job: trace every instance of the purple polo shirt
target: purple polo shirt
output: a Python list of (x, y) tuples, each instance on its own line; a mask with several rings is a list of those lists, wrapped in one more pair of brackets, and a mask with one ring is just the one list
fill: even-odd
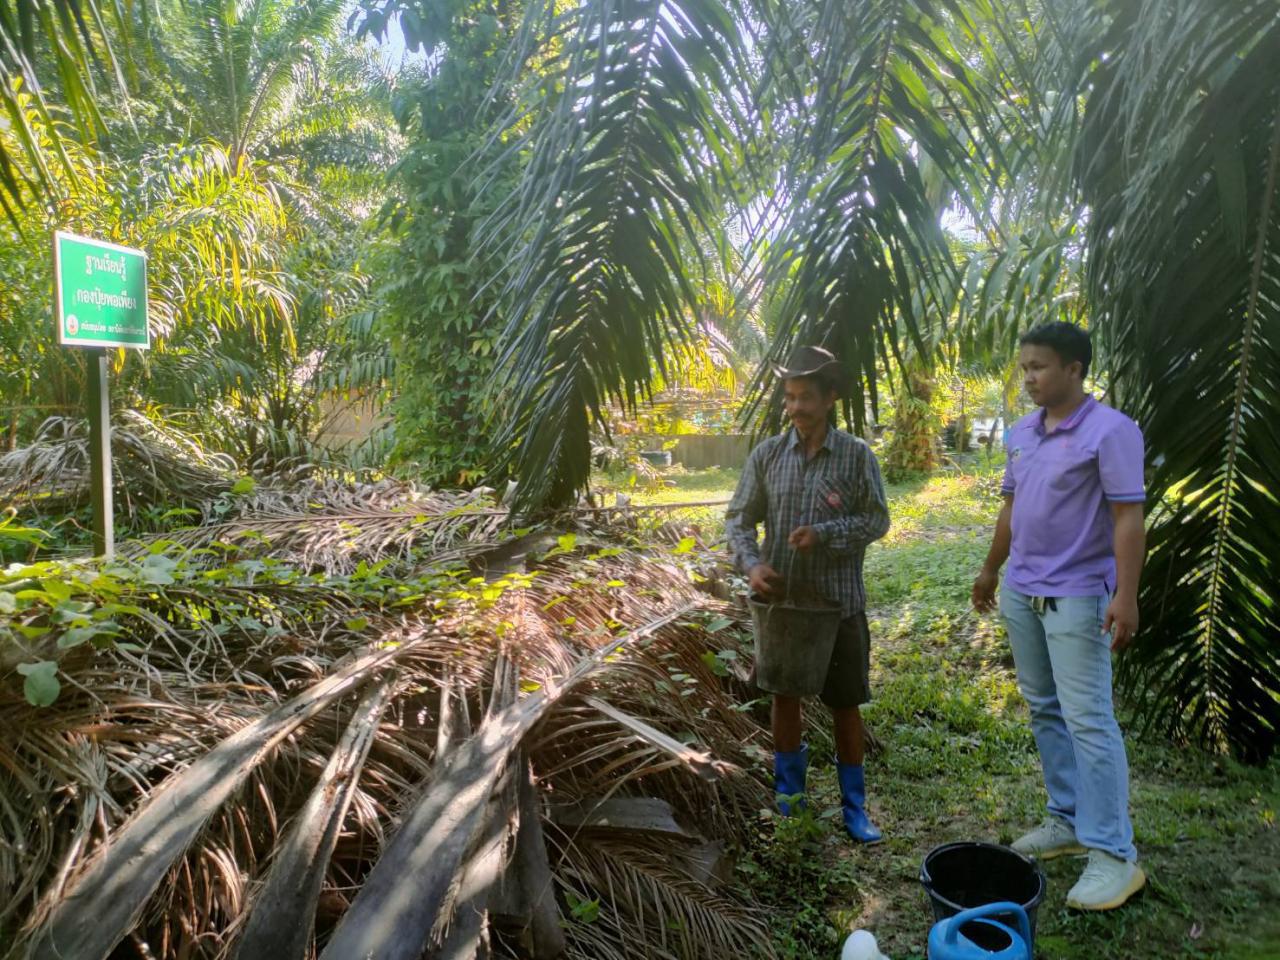
[(1019, 420), (1011, 429), (1006, 451), (1008, 459), (1001, 493), (1013, 497), (1012, 540), (1006, 583), (1014, 589), (1032, 596), (1063, 597), (1111, 594), (1116, 583), (1111, 502), (1144, 502), (1144, 441), (1139, 427), (1125, 415), (1089, 397), (1050, 433), (1045, 434), (1043, 408)]

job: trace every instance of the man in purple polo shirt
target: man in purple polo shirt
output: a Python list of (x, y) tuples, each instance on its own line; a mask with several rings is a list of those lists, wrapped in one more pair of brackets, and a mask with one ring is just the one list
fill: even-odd
[(1088, 851), (1088, 865), (1067, 896), (1068, 907), (1102, 911), (1120, 906), (1145, 885), (1145, 874), (1139, 866), (1128, 811), (1128, 769), (1124, 743), (1113, 710), (1111, 652), (1127, 646), (1139, 626), (1137, 588), (1145, 551), (1143, 437), (1134, 421), (1085, 394), (1083, 384), (1093, 355), (1087, 332), (1066, 322), (1037, 327), (1021, 337), (1020, 364), (1028, 393), (1041, 409), (1021, 419), (1010, 431), (1001, 510), (989, 554), (972, 590), (973, 605), (982, 612), (993, 609), (1000, 567), (1009, 559), (998, 607), (1008, 630), (1021, 690), (1028, 704), (1049, 798), (1046, 821), (1012, 845), (1018, 850), (1041, 859)]

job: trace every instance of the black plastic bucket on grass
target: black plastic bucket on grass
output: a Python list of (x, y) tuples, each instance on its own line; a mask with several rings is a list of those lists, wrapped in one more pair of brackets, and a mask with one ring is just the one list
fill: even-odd
[[(968, 909), (996, 902), (1007, 901), (1022, 905), (1030, 924), (1033, 956), (1038, 907), (1044, 899), (1047, 883), (1043, 872), (1035, 861), (1008, 847), (982, 842), (957, 842), (936, 847), (926, 855), (921, 868), (920, 879), (930, 902), (935, 921), (946, 919)], [(996, 915), (991, 918), (1013, 929), (1017, 928), (1016, 917), (1009, 915)]]

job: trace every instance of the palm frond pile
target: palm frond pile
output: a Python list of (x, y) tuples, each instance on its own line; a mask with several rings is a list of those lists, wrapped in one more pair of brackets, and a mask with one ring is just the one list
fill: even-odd
[(17, 957), (475, 957), (681, 958), (695, 956), (769, 956), (763, 917), (724, 881), (727, 849), (742, 843), (767, 800), (760, 727), (736, 702), (717, 649), (733, 642), (709, 620), (733, 616), (731, 609), (696, 589), (681, 554), (625, 552), (592, 532), (543, 536), (533, 565), (504, 545), (488, 519), (466, 528), (472, 546), (488, 545), (491, 576), (409, 550), (387, 565), (367, 560), (380, 541), (352, 533), (350, 555), (366, 560), (332, 574), (307, 536), (219, 560), (221, 533), (192, 548), (159, 541), (139, 558), (100, 563), (49, 561), (0, 572), (0, 911), (0, 956)]
[[(119, 411), (111, 430), (114, 483), (120, 508), (131, 513), (137, 506), (208, 500), (230, 489), (236, 480), (236, 464), (227, 456), (205, 451), (188, 435), (164, 426), (134, 410)], [(0, 455), (0, 505), (61, 513), (89, 500), (91, 483), (88, 421), (80, 418), (51, 417), (43, 423), (30, 445)]]
[(426, 556), (436, 565), (492, 550), (496, 539), (509, 522), (508, 513), (485, 490), (449, 492), (422, 490), (410, 483), (387, 479), (369, 483), (319, 478), (303, 482), (260, 484), (249, 493), (203, 505), (204, 523), (170, 533), (172, 541), (193, 548), (234, 545), (238, 557), (270, 558), (333, 574), (349, 573), (363, 563), (391, 561), (409, 565)]

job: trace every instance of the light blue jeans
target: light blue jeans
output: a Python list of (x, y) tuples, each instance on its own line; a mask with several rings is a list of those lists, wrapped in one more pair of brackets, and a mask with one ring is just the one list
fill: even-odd
[(1109, 638), (1101, 634), (1108, 598), (1104, 596), (1055, 598), (1056, 611), (1047, 605), (1041, 614), (1032, 608), (1032, 598), (1005, 585), (1000, 592), (1000, 611), (1008, 630), (1020, 689), (1030, 707), (1032, 731), (1040, 754), (1049, 801), (1047, 810), (1073, 827), (1080, 844), (1133, 862), (1137, 857), (1128, 810), (1128, 766), (1123, 738), (1115, 717), (1112, 698), (1112, 670)]

